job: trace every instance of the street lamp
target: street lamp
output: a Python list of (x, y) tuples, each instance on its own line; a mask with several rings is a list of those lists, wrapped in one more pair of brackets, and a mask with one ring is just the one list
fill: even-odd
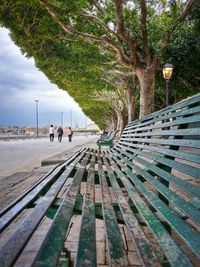
[(72, 109), (70, 112), (70, 122), (71, 120), (70, 125), (72, 128)]
[(38, 104), (39, 100), (35, 99), (37, 100), (33, 100), (36, 102), (36, 118), (37, 132), (37, 138), (38, 136)]
[(164, 78), (166, 81), (166, 108), (169, 104), (169, 81), (172, 75), (173, 70), (173, 66), (172, 64), (168, 64), (168, 63), (164, 65), (163, 70), (163, 74)]
[(65, 113), (61, 112), (60, 115), (61, 113), (61, 125), (63, 129), (63, 114)]

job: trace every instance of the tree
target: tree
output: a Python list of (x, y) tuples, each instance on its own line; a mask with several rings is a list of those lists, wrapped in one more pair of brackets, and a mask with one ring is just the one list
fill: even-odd
[(125, 1), (119, 0), (109, 1), (69, 1), (67, 8), (63, 1), (51, 1), (50, 3), (43, 0), (38, 0), (38, 3), (45, 8), (51, 17), (58, 23), (65, 33), (81, 38), (85, 41), (94, 43), (108, 54), (113, 55), (118, 63), (133, 70), (139, 81), (140, 87), (140, 116), (144, 116), (153, 111), (154, 105), (154, 97), (155, 77), (158, 65), (163, 57), (166, 49), (169, 45), (171, 35), (184, 21), (194, 5), (199, 1), (197, 0), (165, 2), (161, 1), (153, 1), (149, 2), (145, 0), (137, 1)]
[[(123, 89), (118, 89), (114, 91), (106, 91), (106, 90), (98, 92), (94, 95), (94, 99), (98, 101), (103, 101), (109, 104), (113, 110), (116, 116), (112, 116), (111, 115), (112, 120), (116, 117), (117, 118), (117, 122), (116, 126), (117, 127), (112, 130), (117, 129), (120, 131), (120, 134), (123, 130), (127, 122), (128, 104), (126, 91)], [(107, 121), (108, 116), (105, 118)], [(109, 115), (110, 117), (110, 114), (108, 114)]]
[[(70, 93), (88, 115), (100, 125), (104, 124), (100, 118), (105, 109), (106, 113), (110, 109), (106, 104), (100, 103), (96, 104), (91, 98), (92, 92), (102, 90), (108, 87), (106, 83), (101, 80), (103, 67), (105, 73), (108, 69), (114, 71), (118, 65), (126, 73), (132, 73), (132, 81), (137, 79), (133, 86), (130, 86), (130, 78), (123, 79), (128, 85), (130, 95), (134, 96), (135, 87), (139, 81), (140, 87), (140, 117), (153, 111), (154, 101), (154, 89), (156, 72), (165, 55), (165, 51), (169, 47), (170, 39), (186, 18), (198, 0), (178, 1), (162, 1), (154, 0), (150, 2), (143, 0), (137, 1), (107, 0), (103, 1), (93, 0), (70, 0), (66, 2), (62, 0), (31, 0), (27, 2), (20, 0), (12, 1), (6, 0), (0, 3), (0, 20), (3, 25), (11, 30), (13, 39), (21, 48), (24, 53), (35, 58), (37, 65), (49, 78), (53, 82)], [(109, 86), (112, 91), (114, 86)]]

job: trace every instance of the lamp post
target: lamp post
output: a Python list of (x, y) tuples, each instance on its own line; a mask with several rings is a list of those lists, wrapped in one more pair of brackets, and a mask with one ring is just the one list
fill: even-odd
[(36, 104), (36, 118), (37, 132), (37, 138), (38, 136), (38, 104), (39, 100), (37, 99), (35, 100), (34, 100)]
[(61, 126), (63, 129), (63, 114), (65, 113), (61, 112), (60, 115), (61, 113)]
[(70, 125), (72, 128), (72, 110), (70, 110)]
[(169, 81), (172, 75), (173, 69), (173, 65), (168, 63), (164, 65), (163, 70), (163, 74), (164, 78), (166, 81), (166, 108), (169, 104)]

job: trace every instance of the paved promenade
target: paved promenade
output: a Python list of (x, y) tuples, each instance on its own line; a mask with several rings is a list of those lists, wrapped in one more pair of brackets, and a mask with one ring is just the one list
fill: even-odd
[(25, 140), (0, 141), (0, 210), (2, 210), (35, 183), (42, 177), (48, 173), (56, 164), (67, 159), (69, 156), (82, 147), (92, 147), (97, 148), (96, 143), (98, 136), (74, 136), (73, 141), (69, 143), (66, 136), (61, 143), (58, 143), (56, 138), (53, 143), (50, 143), (48, 138), (40, 139)]
[(79, 148), (79, 147), (84, 146), (91, 144), (95, 145), (96, 141), (99, 137), (92, 135), (94, 136), (74, 136), (72, 141), (70, 144), (65, 136), (60, 144), (55, 137), (54, 142), (49, 142), (49, 138), (34, 139), (30, 139), (21, 140), (23, 139), (16, 140), (4, 141), (0, 141), (0, 179), (17, 172), (30, 171), (41, 166), (42, 161), (54, 156), (54, 155), (61, 154), (68, 155), (66, 154), (71, 153)]

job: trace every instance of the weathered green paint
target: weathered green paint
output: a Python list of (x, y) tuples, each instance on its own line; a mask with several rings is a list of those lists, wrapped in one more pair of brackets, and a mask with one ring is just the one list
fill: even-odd
[[(173, 205), (175, 205), (181, 210), (198, 224), (200, 225), (200, 214), (198, 210), (193, 206), (180, 197), (170, 190), (160, 182), (151, 175), (144, 170), (130, 162), (126, 160), (123, 162), (125, 163), (136, 171), (141, 175), (145, 178), (144, 179), (154, 186), (159, 192), (160, 193), (164, 195)], [(189, 193), (192, 193), (189, 191), (194, 191), (195, 195), (199, 195), (200, 198), (200, 191), (198, 187), (193, 186), (191, 190), (192, 185), (188, 184), (188, 183), (181, 180), (170, 174), (147, 162), (132, 155), (132, 159), (133, 159), (142, 164), (143, 164), (144, 167), (148, 167), (148, 169), (155, 170), (162, 175), (163, 178), (177, 185), (178, 184), (173, 181), (173, 178), (179, 181), (178, 185), (183, 184), (185, 184), (184, 190)], [(171, 179), (167, 179), (168, 175)]]
[(162, 154), (185, 160), (188, 160), (195, 163), (200, 163), (200, 156), (199, 154), (195, 154), (177, 151), (171, 150), (167, 148), (151, 146), (143, 145), (127, 142), (119, 142), (120, 146), (121, 145), (127, 146), (126, 145), (130, 147), (135, 147), (139, 149), (145, 149), (151, 151), (155, 151)]
[(137, 220), (127, 202), (124, 196), (113, 172), (109, 166), (108, 162), (105, 157), (103, 159), (107, 169), (110, 181), (114, 190), (115, 195), (118, 201), (119, 206), (125, 222), (132, 236), (135, 245), (136, 242), (136, 246), (137, 245), (141, 260), (144, 266), (149, 266), (149, 267), (158, 265), (158, 260), (149, 241), (148, 240), (141, 229)]
[(100, 179), (102, 194), (103, 213), (104, 221), (106, 232), (106, 236), (108, 244), (108, 250), (109, 264), (115, 266), (122, 266), (127, 267), (128, 263), (125, 249), (118, 225), (114, 210), (111, 204), (111, 200), (105, 174), (103, 170), (102, 160), (101, 162), (100, 156), (98, 156), (98, 171)]
[(91, 267), (96, 266), (96, 245), (95, 222), (95, 207), (94, 203), (95, 199), (95, 186), (94, 182), (95, 178), (94, 175), (95, 175), (94, 171), (95, 163), (95, 156), (93, 152), (89, 168), (87, 180), (86, 194), (85, 194), (83, 206), (82, 211), (82, 218), (78, 247), (75, 264), (76, 267), (82, 266), (83, 267)]
[(66, 162), (59, 166), (53, 169), (53, 170), (43, 177), (35, 184), (29, 189), (25, 192), (25, 194), (21, 196), (0, 213), (0, 233), (1, 233), (8, 223), (12, 221), (19, 213), (19, 212), (32, 202), (40, 193), (42, 189), (46, 186), (54, 179), (55, 179), (55, 176), (59, 177), (59, 176), (65, 169), (67, 165), (71, 164), (71, 163), (75, 158), (76, 164), (80, 159), (80, 155), (83, 150), (82, 148), (80, 151), (76, 153), (66, 161)]
[(131, 183), (127, 178), (121, 171), (118, 166), (111, 157), (108, 158), (111, 160), (111, 164), (115, 169), (115, 171), (119, 178), (123, 183), (127, 190), (128, 194), (140, 213), (140, 215), (148, 225), (151, 229), (157, 238), (158, 241), (171, 265), (175, 267), (179, 266), (186, 267), (192, 266), (191, 262), (190, 262), (174, 241), (171, 237), (158, 219), (148, 207), (141, 197), (140, 196), (136, 191)]
[[(152, 164), (138, 157), (123, 151), (116, 148), (121, 158), (122, 158), (121, 154), (123, 154), (130, 158), (130, 159), (134, 160), (143, 165), (146, 169), (151, 170), (156, 174), (161, 177), (165, 179), (167, 181), (175, 185), (192, 196), (200, 198), (200, 191), (198, 187), (179, 178), (172, 174), (167, 172), (159, 167), (155, 166), (155, 164)], [(129, 161), (128, 163), (129, 165), (133, 167), (133, 163), (132, 165)], [(200, 175), (200, 170), (196, 173)], [(145, 171), (145, 173), (143, 172), (144, 176), (146, 173)], [(136, 166), (137, 170), (140, 170), (137, 168)], [(194, 169), (195, 170), (196, 170), (195, 166)], [(140, 152), (137, 153), (140, 154)], [(153, 155), (152, 158), (153, 160)]]
[(200, 144), (199, 140), (185, 140), (175, 139), (177, 140), (169, 139), (162, 139), (138, 138), (135, 141), (133, 138), (125, 137), (122, 136), (120, 139), (120, 141), (122, 144), (124, 140), (125, 143), (126, 141), (132, 143), (130, 142), (135, 142), (151, 144), (168, 145), (182, 147), (199, 148), (200, 148)]
[[(194, 177), (198, 179), (200, 179), (200, 169), (196, 167), (187, 165), (188, 164), (181, 163), (177, 161), (172, 160), (155, 154), (144, 151), (136, 150), (138, 149), (127, 148), (126, 151), (129, 151), (135, 153), (133, 154), (144, 156), (145, 158), (152, 159), (156, 161), (172, 168), (175, 169), (179, 170)], [(120, 147), (123, 151), (123, 146), (119, 145), (117, 146)], [(130, 157), (132, 156), (131, 154)]]
[[(84, 159), (83, 159), (80, 167), (78, 167), (73, 181), (71, 185), (69, 190), (67, 191), (66, 196), (62, 203), (62, 204), (57, 213), (48, 234), (37, 256), (33, 265), (38, 267), (41, 266), (46, 266), (51, 267), (56, 266), (61, 252), (62, 252), (65, 237), (73, 212), (77, 195), (79, 191), (80, 183), (82, 179), (89, 156), (87, 153)], [(56, 251), (55, 249), (56, 246)]]
[[(57, 181), (53, 184), (51, 188), (47, 193), (44, 198), (41, 198), (39, 202), (26, 218), (23, 222), (23, 224), (18, 228), (16, 230), (12, 235), (0, 249), (0, 266), (4, 266), (7, 267), (12, 265), (15, 260), (25, 244), (29, 239), (33, 232), (39, 224), (42, 219), (48, 210), (48, 209), (53, 202), (57, 195), (59, 191), (69, 176), (71, 172), (74, 167), (74, 164), (67, 166), (65, 171), (61, 175)], [(84, 155), (84, 153), (79, 156), (79, 161)]]
[[(198, 122), (200, 121), (200, 115), (195, 115), (197, 116), (183, 118), (174, 120), (174, 121), (167, 122), (163, 123), (161, 120), (160, 123), (158, 123), (148, 126), (139, 128), (143, 131), (158, 129), (168, 127), (179, 125), (185, 124), (189, 123)], [(129, 136), (133, 136), (135, 135), (131, 135), (135, 132), (137, 132), (138, 128), (134, 128), (136, 129), (130, 129), (128, 132)], [(142, 124), (141, 126), (143, 126)]]
[[(162, 120), (179, 116), (185, 115), (185, 113), (181, 114), (180, 112), (183, 112), (189, 110), (190, 106), (192, 106), (200, 103), (200, 94), (196, 94), (198, 95), (193, 96), (189, 99), (182, 101), (159, 111), (157, 111), (146, 116), (142, 118), (130, 123), (126, 126), (125, 130), (130, 127), (137, 127), (141, 124), (139, 123), (145, 123), (147, 120), (147, 124), (151, 119), (158, 118), (161, 120)], [(192, 111), (191, 114), (197, 113), (200, 111)], [(168, 116), (165, 118), (161, 117), (163, 116)], [(167, 115), (169, 112), (170, 116)]]
[(134, 173), (127, 168), (125, 164), (124, 164), (115, 157), (113, 156), (118, 163), (124, 170), (129, 178), (130, 178), (137, 188), (141, 193), (151, 204), (166, 220), (169, 224), (178, 234), (191, 249), (194, 253), (200, 257), (200, 234), (194, 232), (192, 228), (187, 224), (173, 211), (165, 204), (152, 192), (142, 183)]
[(118, 130), (116, 131), (111, 132), (111, 133), (108, 138), (101, 139), (97, 140), (97, 145), (99, 148), (100, 151), (101, 147), (102, 146), (109, 146), (111, 149), (114, 145), (114, 139), (116, 135), (118, 132)]

